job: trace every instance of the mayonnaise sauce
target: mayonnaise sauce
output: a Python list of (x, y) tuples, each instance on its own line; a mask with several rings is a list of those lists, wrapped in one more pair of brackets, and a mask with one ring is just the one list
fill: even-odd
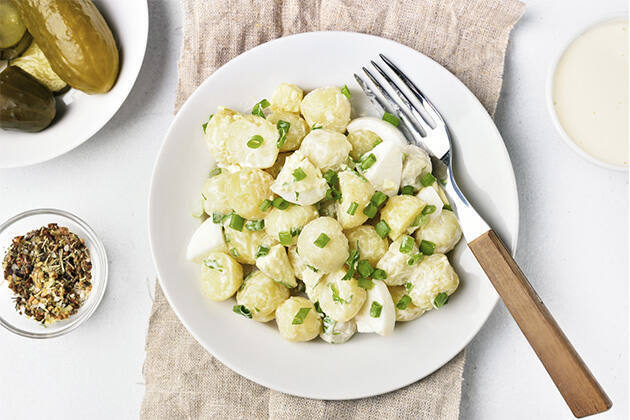
[(593, 26), (571, 43), (558, 62), (553, 79), (553, 103), (558, 120), (570, 138), (587, 153), (600, 160), (613, 165), (628, 166), (628, 19), (617, 18)]

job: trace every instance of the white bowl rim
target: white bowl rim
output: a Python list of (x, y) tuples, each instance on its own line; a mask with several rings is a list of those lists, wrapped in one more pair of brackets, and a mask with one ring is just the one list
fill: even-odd
[(628, 19), (628, 12), (618, 11), (603, 14), (576, 30), (564, 40), (556, 52), (547, 73), (545, 92), (547, 108), (554, 126), (562, 139), (569, 148), (583, 158), (596, 165), (605, 168), (620, 171), (628, 171), (629, 166), (612, 164), (599, 159), (588, 153), (575, 143), (575, 142), (566, 132), (559, 120), (553, 104), (553, 79), (559, 62), (570, 45), (586, 32), (596, 26), (603, 23), (620, 19)]

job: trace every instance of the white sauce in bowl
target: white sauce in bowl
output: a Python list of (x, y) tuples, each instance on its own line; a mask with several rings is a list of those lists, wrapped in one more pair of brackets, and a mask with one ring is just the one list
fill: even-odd
[(573, 41), (568, 47), (558, 62), (553, 79), (552, 94), (554, 111), (560, 124), (570, 139), (584, 151), (596, 159), (620, 167), (628, 167), (628, 19), (617, 18), (593, 26)]

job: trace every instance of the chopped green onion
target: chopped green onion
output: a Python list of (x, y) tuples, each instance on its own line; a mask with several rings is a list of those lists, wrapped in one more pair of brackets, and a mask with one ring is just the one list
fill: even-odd
[(421, 214), (417, 216), (416, 217), (413, 222), (412, 221), (411, 227), (415, 227), (419, 226), (421, 227), (427, 224), (429, 220), (428, 215), (425, 215)]
[(436, 296), (434, 300), (434, 304), (435, 308), (439, 308), (446, 304), (447, 303), (449, 299), (449, 295), (445, 292), (441, 292)]
[(209, 172), (209, 178), (211, 178), (218, 175), (222, 173), (222, 169), (218, 167)]
[(222, 214), (215, 212), (213, 212), (212, 219), (214, 224), (221, 224), (223, 221), (225, 216)]
[(370, 278), (361, 277), (357, 279), (358, 286), (366, 290), (369, 290), (373, 288), (374, 287), (374, 283), (373, 282)]
[(373, 144), (373, 148), (382, 143), (384, 141), (380, 138), (377, 138)]
[(414, 239), (410, 236), (406, 235), (404, 235), (399, 249), (401, 253), (409, 253), (412, 251), (414, 243), (415, 243)]
[(420, 181), (421, 183), (424, 187), (428, 187), (433, 184), (436, 180), (436, 178), (429, 172), (422, 177)]
[(215, 259), (209, 259), (207, 258), (203, 260), (204, 265), (209, 268), (212, 269), (216, 270), (220, 272), (223, 272), (223, 266)]
[(400, 298), (401, 299), (397, 302), (396, 306), (398, 309), (403, 310), (407, 309), (407, 308), (411, 302), (411, 299), (409, 295), (405, 295)]
[(385, 112), (382, 118), (383, 120), (388, 122), (395, 126), (398, 126), (399, 124), (399, 119), (391, 113)]
[(265, 118), (265, 116), (263, 112), (263, 109), (271, 105), (267, 99), (263, 99), (254, 106), (252, 110), (252, 114), (255, 115)]
[(317, 126), (315, 122), (311, 128), (311, 130), (323, 129), (322, 128), (324, 127), (321, 125)]
[(277, 142), (277, 148), (280, 149), (286, 142), (287, 138), (287, 134), (290, 128), (290, 123), (282, 120), (279, 120), (276, 125), (278, 130), (279, 136)]
[(292, 322), (292, 325), (298, 325), (303, 324), (304, 321), (308, 313), (310, 312), (311, 308), (300, 308), (298, 312), (296, 314)]
[(268, 210), (272, 205), (272, 201), (268, 199), (265, 199), (261, 204), (259, 207), (260, 210), (264, 212)]
[(352, 202), (347, 211), (347, 214), (354, 215), (358, 207), (358, 203), (354, 202)]
[(357, 266), (357, 270), (360, 276), (363, 277), (368, 277), (373, 273), (374, 269), (370, 263), (367, 259), (363, 259), (358, 262)]
[(292, 242), (292, 236), (290, 232), (284, 231), (282, 231), (278, 233), (280, 243), (284, 246), (290, 246)]
[(238, 258), (240, 256), (237, 250), (235, 249), (237, 248), (231, 248), (229, 251), (232, 256), (236, 258)]
[(238, 231), (242, 231), (245, 220), (246, 219), (242, 218), (239, 214), (234, 213), (230, 216), (230, 220), (229, 227), (233, 229)]
[(417, 253), (408, 259), (407, 264), (411, 266), (416, 264), (420, 262), (423, 258), (425, 256), (421, 253)]
[(260, 245), (257, 250), (256, 254), (256, 258), (262, 257), (267, 255), (268, 254), (270, 250), (268, 247), (261, 245)]
[(376, 280), (383, 280), (387, 278), (387, 275), (385, 271), (381, 269), (376, 269), (372, 274), (372, 276), (371, 277)]
[(302, 230), (301, 227), (291, 227), (290, 232), (292, 237), (298, 236)]
[(306, 178), (307, 176), (306, 174), (300, 166), (293, 171), (293, 175), (296, 181), (300, 181)]
[(314, 302), (314, 306), (317, 312), (321, 314), (324, 314), (324, 312), (323, 312), (319, 303), (319, 301), (315, 301), (317, 302)]
[(380, 317), (383, 306), (379, 303), (375, 301), (373, 301), (370, 308), (370, 316), (373, 318), (378, 318)]
[(331, 200), (340, 200), (342, 196), (341, 195), (339, 191), (337, 191), (337, 189), (333, 187), (334, 188), (328, 188), (326, 192), (326, 199)]
[(342, 89), (341, 88), (341, 93), (349, 99), (351, 98), (350, 92), (347, 86), (348, 85), (344, 85)]
[(443, 209), (451, 211), (453, 211), (452, 207), (448, 204), (444, 204), (443, 207)]
[(332, 297), (333, 301), (337, 303), (344, 304), (350, 303), (351, 299), (352, 301), (352, 297), (348, 300), (341, 298), (337, 289), (334, 284), (329, 283), (329, 286), (332, 293)]
[(370, 202), (363, 210), (363, 212), (368, 218), (372, 218), (376, 215), (378, 211), (378, 207), (377, 206)]
[(314, 272), (316, 273), (320, 271), (315, 267), (309, 264), (306, 264), (307, 268), (308, 268)]
[(380, 191), (376, 191), (373, 195), (370, 200), (370, 202), (377, 206), (377, 207), (383, 204), (387, 199), (387, 195)]
[(409, 282), (408, 282), (406, 283), (405, 284), (405, 289), (406, 289), (408, 293), (412, 290), (414, 286), (413, 283)]
[(358, 165), (362, 170), (366, 170), (370, 168), (377, 161), (376, 157), (373, 153), (369, 153), (368, 155), (363, 156), (360, 160)]
[(423, 254), (427, 255), (431, 255), (434, 253), (435, 249), (435, 243), (423, 239), (420, 244), (420, 250)]
[(323, 333), (333, 332), (334, 335), (334, 328), (336, 324), (336, 321), (331, 318), (327, 316), (325, 316), (322, 321), (323, 327)]
[(320, 248), (324, 248), (330, 240), (330, 237), (325, 234), (326, 233), (321, 233), (317, 239), (314, 242), (315, 245)]
[(334, 171), (329, 169), (325, 172), (323, 176), (326, 181), (329, 185), (336, 185), (339, 181), (338, 174)]
[(390, 228), (387, 223), (383, 220), (380, 220), (375, 226), (375, 230), (378, 235), (383, 239), (387, 236), (391, 229)]
[(252, 319), (252, 315), (250, 310), (246, 307), (243, 305), (234, 305), (233, 308), (233, 312), (234, 312), (243, 316), (247, 318)]
[(253, 231), (260, 231), (264, 229), (265, 227), (265, 223), (264, 219), (258, 219), (260, 220), (246, 221), (245, 226), (248, 230)]
[(413, 186), (409, 185), (404, 185), (401, 190), (401, 194), (406, 195), (413, 195), (415, 190)]
[(346, 273), (342, 279), (343, 280), (347, 280), (351, 279), (354, 275), (355, 271), (355, 265), (359, 259), (360, 257), (360, 250), (358, 240), (357, 242), (357, 248), (351, 251), (347, 260), (346, 259), (346, 263), (349, 267), (348, 271)]
[(290, 203), (282, 198), (283, 197), (276, 197), (272, 202), (273, 207), (277, 208), (280, 210), (285, 210), (289, 207)]
[(206, 133), (206, 129), (209, 122), (212, 119), (213, 115), (212, 113), (209, 117), (207, 122), (203, 124), (202, 123), (202, 127), (204, 134)]
[(251, 138), (247, 143), (248, 148), (256, 149), (260, 147), (264, 141), (263, 137), (259, 135), (255, 135), (251, 137)]
[(203, 200), (207, 200), (207, 198), (204, 193), (201, 193), (201, 195), (203, 199)]
[(428, 215), (434, 213), (436, 210), (436, 206), (434, 205), (426, 205), (423, 209), (421, 214), (424, 215)]

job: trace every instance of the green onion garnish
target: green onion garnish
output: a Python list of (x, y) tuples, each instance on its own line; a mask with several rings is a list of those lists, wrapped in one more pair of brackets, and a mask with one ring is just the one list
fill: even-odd
[(325, 313), (323, 312), (319, 303), (319, 301), (316, 301), (314, 304), (315, 309), (318, 313), (323, 314)]
[(259, 135), (255, 135), (251, 137), (251, 139), (247, 142), (247, 146), (250, 148), (255, 149), (260, 147), (264, 141), (263, 137)]
[(372, 276), (371, 277), (376, 280), (383, 280), (387, 278), (387, 275), (385, 271), (381, 269), (376, 269), (372, 274)]
[(361, 277), (368, 277), (373, 273), (374, 269), (371, 265), (369, 261), (366, 259), (364, 259), (359, 261), (356, 268), (358, 272)]
[(218, 167), (209, 172), (209, 178), (211, 178), (220, 174), (221, 174), (222, 170), (222, 169)]
[(233, 308), (233, 312), (234, 312), (243, 316), (250, 319), (252, 318), (252, 316), (251, 312), (248, 308), (243, 305), (234, 305)]
[(366, 170), (370, 168), (377, 161), (376, 157), (373, 153), (369, 153), (361, 158), (358, 165), (362, 170)]
[(403, 186), (401, 190), (401, 194), (406, 195), (413, 195), (415, 190), (413, 186), (409, 185), (405, 185), (407, 186)]
[(380, 220), (375, 226), (375, 230), (378, 235), (383, 239), (387, 236), (391, 229), (390, 228), (384, 220)]
[(373, 282), (370, 278), (361, 277), (357, 279), (358, 286), (366, 290), (369, 290), (373, 288), (374, 287), (374, 283)]
[(248, 230), (253, 231), (260, 231), (264, 229), (265, 227), (265, 223), (264, 219), (260, 219), (258, 220), (246, 221), (245, 226)]
[(420, 244), (420, 250), (423, 254), (427, 255), (431, 255), (434, 253), (435, 249), (435, 243), (423, 239)]
[(408, 282), (406, 283), (405, 284), (405, 289), (406, 289), (408, 293), (412, 290), (414, 286), (413, 283), (409, 282)]
[(320, 248), (324, 248), (330, 240), (330, 237), (325, 234), (326, 233), (321, 233), (317, 239), (314, 242), (315, 245)]
[(408, 259), (407, 264), (411, 266), (416, 264), (420, 262), (423, 258), (425, 256), (421, 253), (417, 253), (410, 258)]
[(381, 314), (382, 308), (383, 308), (381, 304), (375, 301), (373, 301), (370, 308), (370, 316), (374, 318), (379, 318)]
[(441, 292), (436, 296), (434, 300), (434, 304), (435, 308), (439, 308), (446, 304), (447, 303), (449, 299), (449, 295), (445, 292)]
[(215, 259), (207, 259), (207, 258), (203, 260), (204, 265), (209, 268), (212, 269), (216, 270), (220, 272), (223, 272), (223, 268), (221, 264)]
[(368, 218), (372, 218), (376, 215), (378, 211), (378, 207), (377, 206), (370, 202), (363, 210), (363, 212)]
[(289, 207), (290, 203), (282, 198), (283, 197), (276, 197), (272, 202), (273, 207), (277, 208), (280, 210), (285, 210)]
[(396, 306), (398, 309), (403, 310), (407, 309), (407, 308), (411, 302), (411, 299), (409, 295), (405, 295), (401, 297), (401, 299), (397, 302)]
[(270, 249), (268, 247), (261, 245), (260, 245), (257, 250), (256, 254), (256, 258), (263, 257), (261, 256), (266, 256), (269, 252)]
[(204, 134), (206, 133), (206, 129), (209, 122), (212, 119), (213, 115), (212, 113), (209, 117), (207, 122), (203, 124), (202, 123), (202, 127)]
[(263, 109), (271, 105), (267, 99), (263, 99), (254, 106), (252, 110), (252, 114), (255, 115), (265, 118), (265, 116), (263, 112)]
[(451, 206), (448, 204), (444, 204), (443, 207), (443, 209), (451, 211), (453, 211)]
[(377, 140), (375, 140), (372, 147), (374, 148), (375, 147), (383, 142), (381, 138), (377, 138)]
[(277, 142), (277, 148), (281, 148), (285, 143), (287, 139), (287, 134), (289, 130), (290, 126), (290, 123), (282, 120), (279, 120), (276, 125), (278, 130), (279, 136)]
[(272, 201), (265, 198), (259, 207), (260, 210), (264, 212), (268, 210), (272, 205)]
[(238, 231), (242, 231), (245, 220), (246, 219), (242, 218), (239, 214), (234, 213), (230, 216), (230, 220), (229, 227), (233, 229)]
[(434, 205), (426, 205), (423, 209), (421, 214), (424, 215), (428, 215), (434, 213), (436, 210), (436, 206)]
[(334, 284), (329, 283), (329, 286), (332, 293), (332, 298), (334, 302), (342, 304), (346, 304), (350, 302), (352, 300), (346, 300), (340, 297), (339, 293), (337, 289)]
[(399, 119), (391, 113), (385, 112), (382, 118), (383, 120), (388, 122), (395, 126), (398, 126), (399, 124)]
[(236, 258), (238, 258), (240, 256), (237, 250), (235, 249), (237, 248), (231, 248), (229, 251), (232, 256)]
[(341, 198), (341, 193), (334, 187), (330, 188), (328, 188), (326, 192), (326, 199), (331, 200), (340, 200)]
[(353, 215), (354, 215), (358, 207), (358, 203), (354, 202), (352, 202), (349, 207), (347, 211), (348, 214)]
[(312, 124), (314, 125), (311, 127), (311, 131), (312, 130), (322, 129), (324, 127), (320, 125), (318, 127), (316, 124)]
[(225, 216), (222, 214), (215, 212), (213, 212), (212, 219), (214, 224), (221, 224), (223, 221)]
[(436, 180), (436, 179), (431, 173), (427, 173), (422, 177), (420, 181), (423, 186), (426, 187), (427, 187), (433, 184)]
[(336, 324), (336, 321), (331, 318), (327, 316), (325, 316), (322, 321), (323, 327), (322, 329), (325, 334), (331, 331), (334, 335), (334, 328)]
[(343, 280), (347, 280), (351, 279), (354, 275), (355, 271), (355, 265), (359, 259), (360, 257), (360, 250), (359, 245), (357, 240), (357, 248), (351, 251), (347, 260), (346, 259), (346, 263), (349, 267), (346, 273), (342, 279)]
[(314, 272), (316, 273), (320, 271), (315, 267), (309, 264), (306, 264), (307, 268), (308, 268)]
[(298, 325), (303, 324), (304, 321), (311, 308), (300, 308), (298, 312), (296, 314), (292, 322), (292, 325)]
[(280, 243), (284, 246), (290, 246), (292, 242), (292, 236), (290, 232), (284, 231), (282, 231), (278, 233)]
[(409, 253), (412, 251), (414, 243), (415, 243), (414, 239), (410, 236), (406, 235), (404, 235), (399, 249), (401, 253)]
[(349, 100), (351, 96), (350, 93), (350, 92), (347, 86), (348, 85), (344, 85), (342, 89), (341, 90), (342, 94), (344, 94)]
[(293, 172), (294, 179), (297, 181), (300, 181), (306, 178), (307, 176), (306, 174), (301, 167), (297, 167)]
[(387, 195), (380, 191), (376, 191), (373, 195), (370, 200), (370, 202), (377, 206), (377, 207), (383, 204), (387, 199)]
[(334, 171), (329, 169), (325, 172), (323, 176), (326, 181), (329, 185), (336, 185), (339, 181), (338, 174)]

